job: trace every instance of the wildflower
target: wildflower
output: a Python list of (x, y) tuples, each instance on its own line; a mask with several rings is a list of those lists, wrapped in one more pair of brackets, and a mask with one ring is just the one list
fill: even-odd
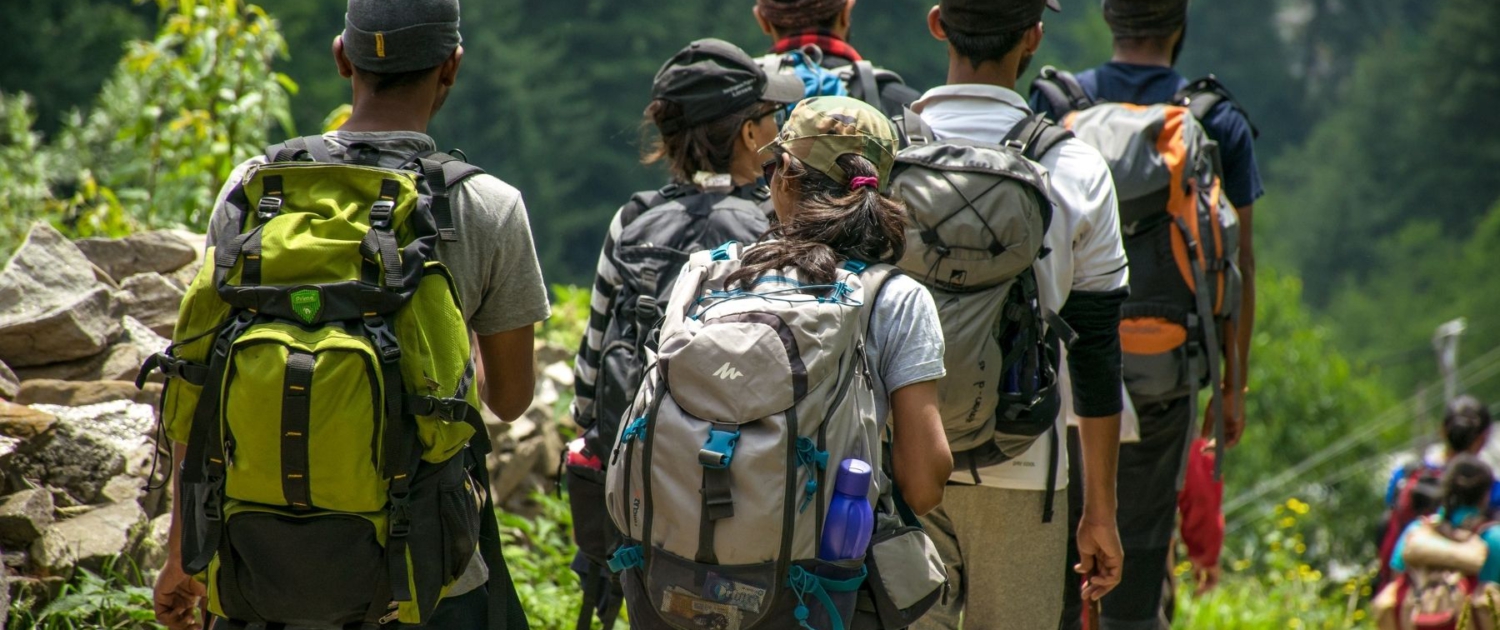
[(1288, 516), (1280, 519), (1277, 522), (1278, 527), (1282, 529), (1288, 529), (1292, 527), (1296, 524), (1296, 518), (1292, 516)]
[(1295, 498), (1290, 498), (1286, 503), (1287, 509), (1299, 515), (1305, 515), (1309, 512), (1310, 508), (1309, 504), (1303, 502)]

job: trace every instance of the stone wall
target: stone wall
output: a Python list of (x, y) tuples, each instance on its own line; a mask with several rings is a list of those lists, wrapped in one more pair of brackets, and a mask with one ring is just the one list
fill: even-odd
[[(164, 557), (170, 498), (163, 488), (170, 460), (156, 458), (156, 409), (161, 392), (160, 375), (139, 390), (133, 382), (143, 359), (167, 346), (184, 291), (201, 266), (203, 236), (181, 231), (148, 232), (124, 238), (69, 240), (48, 225), (38, 223), (0, 273), (0, 562), (10, 588), (0, 590), (0, 597), (26, 587), (43, 596), (54, 595), (79, 567), (94, 569), (127, 556), (147, 570), (159, 566)], [(495, 450), (489, 461), (497, 505), (521, 509), (530, 491), (553, 488), (563, 446), (556, 412), (563, 394), (572, 388), (571, 351), (538, 344), (537, 398), (529, 412), (509, 425), (484, 410)]]

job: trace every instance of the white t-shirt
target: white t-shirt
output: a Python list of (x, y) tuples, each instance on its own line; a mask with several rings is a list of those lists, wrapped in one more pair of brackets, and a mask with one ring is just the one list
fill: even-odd
[[(1077, 139), (1062, 142), (1042, 157), (1040, 164), (1048, 171), (1050, 191), (1055, 205), (1054, 217), (1043, 242), (1052, 253), (1039, 261), (1036, 267), (1042, 306), (1059, 312), (1073, 290), (1106, 293), (1128, 286), (1128, 269), (1118, 221), (1118, 206), (1111, 171), (1098, 151)], [(993, 85), (962, 84), (934, 88), (911, 106), (939, 139), (956, 138), (999, 144), (1014, 126), (1032, 114), (1025, 99), (1013, 90)], [(1025, 455), (1005, 463), (978, 471), (981, 485), (1018, 490), (1046, 490), (1050, 449), (1059, 449), (1056, 489), (1067, 487), (1067, 451), (1058, 440), (1065, 439), (1065, 414), (1058, 414), (1056, 440), (1044, 435)], [(955, 471), (951, 481), (971, 485), (975, 479), (969, 470)], [(1062, 390), (1063, 401), (1071, 401), (1071, 387)]]

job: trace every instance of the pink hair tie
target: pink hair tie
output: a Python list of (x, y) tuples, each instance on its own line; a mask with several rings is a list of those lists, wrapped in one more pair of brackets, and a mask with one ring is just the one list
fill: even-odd
[(879, 183), (879, 177), (867, 176), (852, 177), (849, 184), (850, 190), (856, 190), (863, 187), (875, 188), (878, 189)]

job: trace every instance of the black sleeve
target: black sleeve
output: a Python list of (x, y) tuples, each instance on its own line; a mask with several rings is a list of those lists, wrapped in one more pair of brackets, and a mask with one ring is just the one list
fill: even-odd
[(1122, 360), (1119, 332), (1122, 304), (1129, 293), (1128, 288), (1105, 292), (1073, 291), (1059, 314), (1078, 336), (1068, 350), (1068, 366), (1073, 388), (1073, 402), (1075, 413), (1082, 417), (1103, 417), (1120, 413), (1123, 407), (1121, 382), (1122, 374)]

